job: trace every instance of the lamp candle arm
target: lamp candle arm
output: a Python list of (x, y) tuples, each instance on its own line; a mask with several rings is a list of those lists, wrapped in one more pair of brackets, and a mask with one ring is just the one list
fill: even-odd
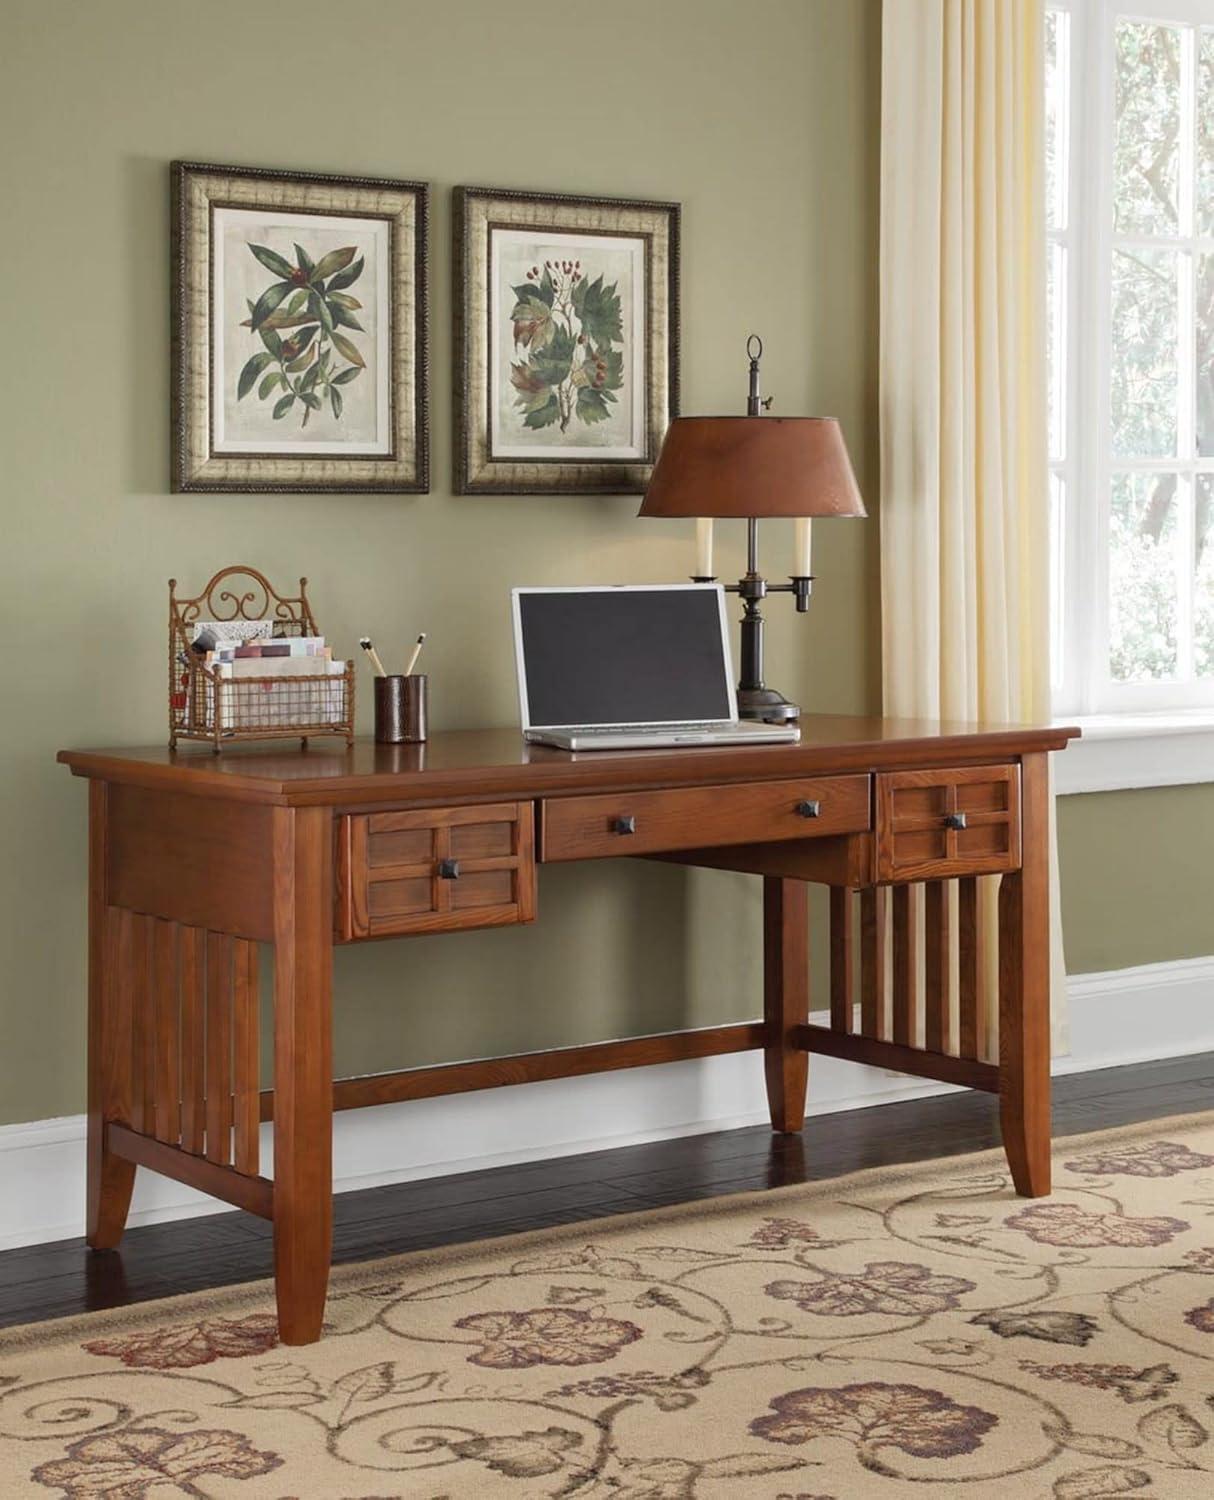
[[(726, 583), (722, 585), (724, 591), (745, 597), (754, 584), (761, 585), (761, 592), (754, 597), (763, 597), (772, 593), (790, 593), (795, 595), (797, 612), (806, 612), (812, 592), (813, 575), (793, 576), (785, 583), (773, 583), (757, 575), (754, 580), (743, 579), (736, 583)], [(716, 582), (716, 577), (692, 575), (692, 582)]]

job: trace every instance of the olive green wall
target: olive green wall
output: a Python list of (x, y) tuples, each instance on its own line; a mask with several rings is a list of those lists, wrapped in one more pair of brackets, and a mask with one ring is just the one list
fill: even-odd
[[(670, 580), (690, 565), (690, 527), (634, 520), (636, 499), (486, 499), (450, 497), (449, 188), (461, 182), (680, 199), (684, 205), (684, 410), (736, 410), (743, 385), (746, 334), (766, 336), (765, 383), (782, 412), (832, 412), (842, 419), (866, 495), (876, 500), (875, 426), (879, 0), (616, 0), (601, 13), (482, 0), (209, 0), (191, 7), (173, 0), (3, 0), (0, 79), (3, 329), (0, 597), (0, 784), (5, 790), (0, 902), (0, 1124), (82, 1109), (84, 788), (52, 763), (60, 745), (153, 743), (163, 737), (165, 579), (200, 585), (221, 564), (248, 560), (284, 581), (307, 573), (322, 626), (348, 652), (362, 630), (394, 648), (425, 627), (437, 725), (509, 724), (515, 715), (506, 600), (510, 583)], [(428, 179), (432, 183), (433, 493), (425, 498), (168, 496), (168, 162), (172, 157)], [(338, 1064), (346, 1072), (464, 1055), (577, 1040), (750, 1015), (759, 982), (757, 889), (746, 878), (634, 864), (544, 871), (536, 927), (341, 951), (336, 958)], [(1214, 951), (1207, 859), (1214, 842), (1214, 786), (1063, 799), (1059, 817), (1069, 968), (1078, 972)], [(819, 526), (814, 551), (821, 580), (808, 618), (773, 604), (769, 648), (772, 680), (818, 710), (874, 710), (879, 702), (876, 608), (877, 524)], [(778, 574), (792, 538), (777, 524), (765, 529), (765, 557)], [(722, 571), (741, 563), (739, 523), (723, 549)]]
[(1086, 973), (1214, 953), (1214, 784), (1107, 793), (1075, 795), (1058, 799), (1058, 817), (1062, 900), (1068, 972)]
[[(763, 375), (779, 412), (832, 412), (842, 419), (866, 492), (874, 492), (878, 4), (847, 0), (613, 0), (609, 7), (513, 6), (498, 0), (208, 0), (192, 6), (173, 0), (3, 0), (0, 96), (4, 356), (0, 392), (4, 541), (0, 553), (0, 784), (6, 793), (0, 883), (0, 1123), (83, 1109), (85, 787), (52, 762), (59, 746), (150, 743), (163, 738), (166, 578), (198, 586), (221, 564), (245, 560), (288, 582), (306, 572), (322, 628), (347, 652), (363, 630), (394, 655), (424, 627), (437, 725), (510, 724), (515, 714), (507, 593), (511, 583), (671, 580), (690, 571), (691, 526), (637, 521), (633, 499), (450, 497), (450, 187), (467, 183), (678, 199), (684, 204), (683, 383), (685, 411), (737, 411), (745, 386), (744, 340), (755, 329), (768, 341)], [(424, 498), (168, 496), (168, 161), (178, 158), (428, 179), (432, 183), (433, 492)], [(466, 1055), (471, 1045), (504, 1050), (750, 1015), (759, 981), (757, 891), (745, 879), (634, 864), (544, 872), (536, 927), (341, 951), (336, 958), (338, 1063), (346, 1071)], [(874, 524), (821, 525), (814, 555), (823, 580), (808, 619), (775, 602), (769, 648), (773, 680), (818, 708), (851, 711), (877, 706)], [(791, 530), (772, 522), (763, 540), (773, 573), (787, 567)], [(741, 565), (740, 523), (731, 523), (723, 566)]]

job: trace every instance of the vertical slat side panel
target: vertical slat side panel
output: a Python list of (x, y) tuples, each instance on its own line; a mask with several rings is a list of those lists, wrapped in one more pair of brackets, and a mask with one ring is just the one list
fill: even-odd
[(830, 949), (831, 1027), (838, 1032), (846, 1035), (853, 1030), (853, 960), (852, 893), (846, 887), (832, 886), (830, 890)]
[(133, 1129), (151, 1133), (154, 1123), (154, 1099), (152, 1085), (154, 1065), (154, 1028), (150, 1011), (151, 988), (149, 970), (150, 919), (138, 913), (131, 913), (122, 937), (126, 961), (122, 967), (129, 993), (132, 1043), (131, 1094), (131, 1117)]
[(978, 877), (964, 877), (958, 883), (959, 1016), (959, 1056), (969, 1059), (981, 1059), (985, 1050), (985, 1024), (984, 961), (980, 921)]
[(948, 1052), (952, 1050), (950, 1003), (950, 911), (948, 884), (942, 880), (927, 883), (925, 891), (925, 1046), (931, 1051)]
[(111, 907), (107, 914), (107, 942), (109, 954), (106, 983), (113, 988), (110, 1000), (113, 1012), (113, 1024), (108, 1032), (104, 1065), (109, 1084), (108, 1091), (111, 1103), (106, 1116), (137, 1128), (136, 1103), (135, 982), (135, 914), (129, 910)]
[(143, 1131), (155, 1135), (156, 1117), (158, 1049), (157, 1042), (157, 1003), (155, 965), (155, 935), (157, 919), (149, 915), (140, 919), (143, 929), (141, 941), (143, 953), (142, 1021), (143, 1042), (142, 1047), (143, 1082)]
[(155, 1135), (166, 1144), (177, 1144), (180, 1136), (178, 949), (179, 925), (175, 922), (159, 919), (155, 921), (153, 934), (152, 997), (155, 1020)]
[(898, 885), (893, 889), (893, 953), (892, 957), (893, 1019), (893, 1041), (905, 1045), (916, 1045), (917, 985), (917, 923), (918, 887), (914, 885)]
[(201, 928), (187, 926), (182, 929), (180, 939), (181, 1030), (180, 1073), (182, 1104), (181, 1142), (185, 1150), (201, 1155), (204, 1148), (205, 1116), (205, 979), (204, 934)]
[(207, 932), (206, 1086), (206, 1134), (205, 1155), (211, 1161), (225, 1165), (230, 1164), (231, 1144), (230, 1140), (232, 1056), (232, 968), (233, 938), (228, 934)]
[(886, 887), (869, 887), (861, 891), (861, 1031), (864, 1036), (881, 1040), (888, 1040), (885, 1022), (887, 894)]
[(234, 1096), (233, 1101), (235, 1152), (234, 1163), (238, 1170), (253, 1175), (259, 1172), (259, 1129), (260, 1107), (259, 1046), (260, 1016), (258, 998), (258, 946), (251, 941), (237, 940), (234, 953)]

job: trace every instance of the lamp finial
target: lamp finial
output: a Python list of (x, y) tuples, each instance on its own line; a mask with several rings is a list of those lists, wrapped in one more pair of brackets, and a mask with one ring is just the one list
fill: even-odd
[(760, 363), (763, 352), (763, 340), (756, 334), (751, 334), (748, 338), (746, 348), (749, 364), (749, 385), (747, 403), (747, 416), (756, 416), (771, 407), (772, 397), (762, 398), (759, 391)]

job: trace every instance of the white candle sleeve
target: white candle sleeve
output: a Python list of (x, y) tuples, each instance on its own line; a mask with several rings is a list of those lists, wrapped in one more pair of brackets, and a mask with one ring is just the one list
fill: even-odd
[(793, 577), (812, 577), (811, 556), (811, 519), (806, 517), (795, 519), (795, 535)]
[(713, 577), (713, 518), (696, 518), (696, 557), (695, 576), (703, 578)]

